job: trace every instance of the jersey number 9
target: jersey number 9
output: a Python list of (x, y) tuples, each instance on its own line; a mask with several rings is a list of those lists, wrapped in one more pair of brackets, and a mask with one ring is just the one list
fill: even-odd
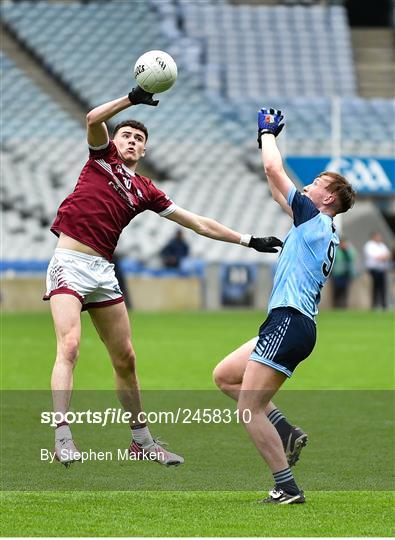
[(335, 257), (335, 246), (333, 241), (332, 240), (329, 244), (327, 252), (327, 256), (329, 261), (329, 264), (326, 262), (323, 263), (322, 270), (325, 277), (328, 277), (332, 269)]

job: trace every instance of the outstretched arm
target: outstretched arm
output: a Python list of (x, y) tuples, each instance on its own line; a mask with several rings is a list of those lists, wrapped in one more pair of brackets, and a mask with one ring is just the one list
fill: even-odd
[(293, 183), (286, 173), (283, 166), (282, 158), (276, 143), (275, 135), (268, 134), (262, 135), (262, 161), (272, 195), (273, 199), (292, 217), (293, 213), (287, 202), (287, 196)]
[(286, 173), (283, 164), (281, 155), (276, 143), (276, 137), (281, 131), (284, 125), (282, 122), (283, 117), (280, 111), (272, 109), (261, 109), (258, 113), (258, 141), (262, 154), (262, 160), (265, 172), (273, 198), (283, 209), (289, 215), (293, 218), (293, 213), (287, 202), (287, 196), (293, 183)]
[(159, 101), (153, 99), (153, 94), (146, 92), (137, 86), (127, 95), (98, 106), (93, 109), (86, 115), (87, 135), (88, 144), (93, 147), (97, 147), (105, 145), (109, 139), (107, 127), (105, 122), (120, 112), (133, 105), (144, 104), (154, 106), (158, 105)]
[(282, 247), (282, 241), (274, 237), (261, 238), (257, 238), (248, 234), (241, 234), (212, 219), (195, 214), (182, 208), (178, 208), (166, 217), (168, 219), (188, 228), (193, 230), (198, 234), (217, 240), (243, 245), (247, 247), (251, 247), (260, 252), (264, 252), (277, 253), (276, 247)]

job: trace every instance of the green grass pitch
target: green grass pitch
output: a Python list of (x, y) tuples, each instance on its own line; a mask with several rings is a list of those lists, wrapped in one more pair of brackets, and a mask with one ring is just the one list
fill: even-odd
[[(109, 470), (112, 475), (107, 486), (100, 490), (100, 465), (76, 464), (69, 471), (57, 464), (36, 470), (34, 465), (15, 460), (2, 462), (2, 536), (347, 536), (393, 536), (393, 415), (392, 400), (394, 357), (394, 314), (389, 313), (324, 312), (319, 316), (317, 346), (312, 356), (299, 367), (293, 379), (287, 381), (283, 395), (284, 412), (296, 423), (301, 416), (309, 429), (310, 442), (294, 472), (309, 498), (306, 505), (286, 507), (263, 507), (255, 503), (271, 486), (270, 477), (241, 427), (228, 432), (223, 426), (209, 431), (205, 445), (222, 454), (213, 464), (218, 468), (207, 471), (196, 449), (201, 426), (194, 426), (190, 437), (183, 427), (175, 427), (168, 438), (172, 448), (185, 452), (186, 464), (178, 469), (166, 469), (151, 463), (137, 463)], [(143, 391), (180, 390), (196, 395), (216, 396), (211, 378), (212, 369), (219, 359), (256, 333), (263, 313), (239, 310), (216, 313), (131, 314), (133, 339), (138, 358), (138, 372)], [(2, 314), (1, 380), (3, 390), (19, 390), (22, 397), (32, 390), (47, 390), (55, 351), (55, 344), (50, 314)], [(113, 390), (112, 370), (104, 349), (93, 329), (88, 315), (84, 315), (82, 344), (75, 374), (75, 389), (80, 390)], [(47, 490), (29, 488), (29, 469), (32, 476), (43, 469), (43, 480), (51, 483)], [(39, 444), (40, 433), (35, 437), (33, 431), (31, 444)], [(66, 489), (73, 480), (79, 485), (78, 489)], [(336, 407), (327, 406), (337, 394)], [(218, 490), (212, 478), (218, 471)], [(9, 442), (5, 436), (2, 444), (6, 449)], [(350, 456), (344, 455), (343, 448), (350, 449)], [(20, 421), (16, 414), (12, 421)]]

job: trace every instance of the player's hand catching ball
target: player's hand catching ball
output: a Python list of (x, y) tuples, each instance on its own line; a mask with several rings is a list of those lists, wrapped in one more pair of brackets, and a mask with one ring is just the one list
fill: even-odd
[(262, 108), (258, 113), (258, 145), (260, 149), (262, 146), (261, 138), (263, 134), (268, 133), (272, 134), (277, 137), (285, 125), (282, 121), (284, 117), (281, 113), (281, 110), (269, 109)]
[(130, 102), (134, 105), (140, 104), (144, 104), (152, 106), (156, 106), (159, 104), (159, 100), (153, 100), (153, 94), (144, 90), (140, 86), (136, 86), (128, 95)]
[(278, 253), (278, 249), (275, 248), (280, 248), (283, 246), (283, 242), (279, 239), (275, 237), (271, 236), (269, 237), (259, 238), (252, 236), (248, 246), (254, 249), (259, 252), (274, 253)]

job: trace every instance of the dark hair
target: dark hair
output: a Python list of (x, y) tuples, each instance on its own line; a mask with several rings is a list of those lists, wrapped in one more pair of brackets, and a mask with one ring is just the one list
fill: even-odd
[(336, 195), (336, 201), (335, 205), (336, 213), (343, 213), (350, 209), (354, 205), (356, 196), (356, 192), (348, 181), (341, 175), (337, 173), (328, 171), (324, 171), (317, 176), (321, 177), (325, 176), (330, 178), (331, 180), (327, 187), (329, 192)]
[(114, 127), (113, 133), (113, 137), (115, 137), (117, 131), (123, 127), (127, 127), (126, 126), (134, 128), (139, 130), (143, 132), (147, 142), (148, 138), (148, 130), (144, 124), (138, 121), (131, 119), (130, 120), (126, 120), (121, 122)]

